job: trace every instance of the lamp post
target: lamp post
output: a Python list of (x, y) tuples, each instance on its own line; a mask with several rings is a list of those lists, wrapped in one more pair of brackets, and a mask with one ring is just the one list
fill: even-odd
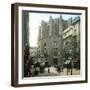
[(71, 57), (70, 56), (71, 66), (71, 76), (73, 73), (73, 69), (72, 64), (73, 66), (72, 61), (72, 49), (70, 49), (70, 53)]
[(66, 63), (67, 67), (67, 76), (68, 74), (68, 62)]
[(70, 60), (68, 60), (66, 61), (67, 69), (67, 76), (69, 71), (69, 66)]

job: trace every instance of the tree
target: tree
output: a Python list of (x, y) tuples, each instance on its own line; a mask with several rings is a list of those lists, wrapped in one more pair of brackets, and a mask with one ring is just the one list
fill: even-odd
[(70, 50), (72, 50), (72, 46), (70, 42), (68, 41), (67, 40), (66, 45), (65, 43), (63, 50), (64, 48), (64, 52), (63, 56), (65, 61), (69, 59), (69, 57), (73, 56), (70, 54), (72, 54)]
[(80, 69), (80, 41), (76, 39), (78, 38), (74, 37), (72, 39), (72, 47), (73, 45), (72, 51), (73, 55), (72, 58), (73, 56), (73, 61), (76, 61), (78, 63), (74, 66), (79, 69)]
[(79, 39), (78, 41), (76, 37), (72, 37), (69, 41), (65, 42), (67, 43), (65, 44), (63, 49), (64, 53), (63, 55), (64, 61), (69, 60), (70, 57), (72, 60), (73, 61), (77, 60), (76, 61), (78, 60), (78, 64), (77, 68), (81, 67), (79, 66), (80, 64), (80, 44)]
[(29, 53), (30, 55), (29, 51), (29, 47), (27, 46), (26, 46), (24, 52), (24, 77), (27, 77), (29, 72)]

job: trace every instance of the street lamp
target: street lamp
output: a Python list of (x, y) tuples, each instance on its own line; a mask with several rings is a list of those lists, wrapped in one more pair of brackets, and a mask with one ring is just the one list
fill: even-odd
[(70, 60), (68, 60), (66, 61), (67, 69), (67, 76), (68, 74), (69, 70), (68, 72), (69, 69), (69, 66)]
[(72, 64), (73, 66), (72, 61), (72, 49), (70, 49), (70, 53), (71, 57), (69, 58), (71, 62), (71, 76), (73, 72), (73, 69)]

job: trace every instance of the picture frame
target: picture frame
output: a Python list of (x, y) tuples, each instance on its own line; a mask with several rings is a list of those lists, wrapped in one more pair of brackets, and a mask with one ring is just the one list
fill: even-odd
[[(77, 6), (73, 6), (53, 5), (40, 4), (24, 3), (15, 3), (11, 5), (11, 85), (15, 87), (35, 86), (48, 85), (72, 84), (77, 83), (87, 83), (88, 81), (88, 69), (87, 62), (88, 64), (87, 55), (87, 42), (88, 44), (87, 35), (88, 35), (87, 28), (88, 23), (87, 22), (88, 17), (87, 16), (88, 12), (88, 8), (87, 7)], [(36, 64), (38, 61), (38, 65)]]

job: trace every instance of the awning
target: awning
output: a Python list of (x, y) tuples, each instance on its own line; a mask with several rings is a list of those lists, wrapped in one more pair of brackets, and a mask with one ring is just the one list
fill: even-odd
[(64, 64), (70, 64), (71, 61), (70, 60), (66, 60)]

